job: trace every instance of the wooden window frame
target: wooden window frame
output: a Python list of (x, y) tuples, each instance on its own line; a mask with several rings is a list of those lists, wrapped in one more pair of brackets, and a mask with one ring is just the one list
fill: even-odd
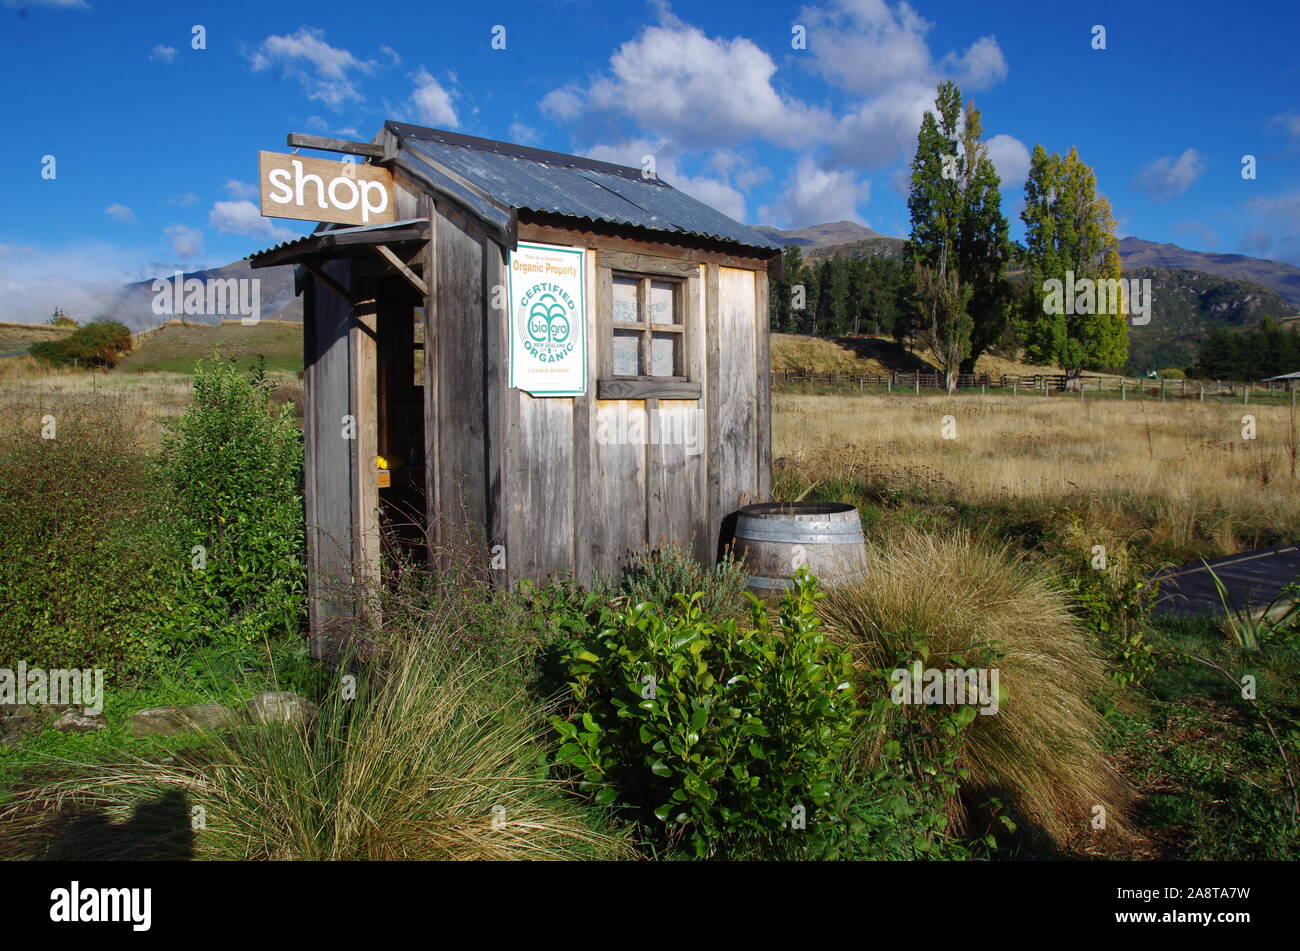
[[(692, 263), (623, 252), (599, 252), (598, 276), (601, 287), (599, 320), (601, 356), (597, 385), (597, 399), (702, 399), (702, 382), (691, 375), (691, 349), (697, 342), (693, 336), (700, 331), (696, 305), (688, 302), (690, 278), (698, 278), (698, 266)], [(652, 366), (652, 342), (656, 333), (671, 333), (674, 337), (673, 375), (659, 376), (650, 374), (620, 375), (614, 373), (613, 360), (614, 333), (618, 329), (638, 332), (638, 367)], [(613, 285), (617, 278), (629, 278), (637, 281), (638, 316), (644, 318), (635, 322), (615, 321), (613, 313)], [(648, 310), (651, 288), (654, 282), (673, 284), (673, 324), (654, 323)]]

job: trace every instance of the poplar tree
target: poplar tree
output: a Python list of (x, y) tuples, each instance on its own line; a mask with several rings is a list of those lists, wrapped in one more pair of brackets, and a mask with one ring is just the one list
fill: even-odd
[(1027, 359), (1032, 363), (1060, 365), (1073, 380), (1084, 370), (1117, 369), (1127, 361), (1128, 347), (1127, 317), (1122, 306), (1113, 313), (1065, 313), (1075, 307), (1056, 307), (1048, 305), (1046, 281), (1060, 280), (1068, 295), (1067, 276), (1075, 280), (1121, 280), (1122, 270), (1111, 207), (1107, 199), (1096, 194), (1096, 176), (1072, 147), (1065, 157), (1048, 153), (1040, 144), (1035, 146), (1025, 187), (1025, 207), (1021, 217), (1026, 226), (1025, 257), (1027, 286), (1020, 329)]
[(963, 112), (960, 91), (954, 83), (945, 80), (938, 88), (934, 112), (926, 112), (919, 130), (908, 201), (912, 228), (904, 255), (915, 280), (915, 300), (921, 315), (920, 336), (937, 358), (950, 391), (955, 389), (957, 372), (973, 372), (977, 357), (995, 343), (1006, 328), (1012, 296), (1011, 287), (1003, 273), (1011, 252), (1007, 224), (1000, 207), (1000, 180), (983, 144), (980, 113), (970, 101)]

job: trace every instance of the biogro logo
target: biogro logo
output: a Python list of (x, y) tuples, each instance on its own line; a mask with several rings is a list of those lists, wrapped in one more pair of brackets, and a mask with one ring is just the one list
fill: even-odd
[(538, 283), (528, 287), (520, 299), (520, 306), (528, 318), (519, 327), (526, 351), (541, 362), (557, 362), (572, 353), (575, 345), (570, 335), (578, 307), (576, 303), (565, 289), (553, 283)]

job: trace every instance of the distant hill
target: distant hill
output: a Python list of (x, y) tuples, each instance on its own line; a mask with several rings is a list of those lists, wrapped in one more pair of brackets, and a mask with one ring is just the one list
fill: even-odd
[(807, 251), (805, 256), (812, 261), (818, 261), (838, 255), (851, 258), (880, 257), (896, 258), (902, 256), (905, 240), (876, 234), (876, 236), (856, 240), (842, 244), (817, 247)]
[(196, 362), (217, 352), (243, 366), (253, 366), (262, 358), (268, 371), (296, 372), (303, 368), (302, 328), (301, 321), (286, 323), (263, 318), (258, 324), (245, 326), (237, 320), (219, 324), (194, 322), (190, 317), (185, 322), (173, 321), (138, 338), (134, 350), (119, 363), (119, 371), (165, 371), (192, 373)]
[[(1186, 366), (1194, 361), (1199, 343), (1212, 326), (1249, 327), (1267, 314), (1285, 322), (1300, 310), (1300, 269), (1284, 263), (1238, 255), (1192, 251), (1172, 244), (1162, 244), (1127, 237), (1119, 243), (1125, 277), (1153, 280), (1153, 309), (1151, 323), (1130, 329), (1130, 366), (1137, 371)], [(833, 257), (901, 256), (905, 240), (881, 235), (844, 221), (786, 232), (760, 226), (756, 229), (785, 244), (798, 243), (809, 260), (818, 261)], [(850, 234), (855, 230), (863, 233), (838, 241), (832, 239)]]
[(1120, 253), (1125, 272), (1139, 268), (1159, 268), (1200, 271), (1239, 281), (1247, 281), (1273, 291), (1288, 302), (1290, 314), (1276, 313), (1272, 316), (1281, 317), (1300, 312), (1300, 268), (1281, 262), (1242, 255), (1193, 251), (1171, 244), (1165, 244), (1129, 237), (1120, 240)]
[[(259, 279), (260, 319), (302, 322), (301, 298), (294, 296), (293, 266), (285, 266), (253, 270), (247, 260), (242, 259), (218, 268), (186, 273), (184, 279)], [(151, 279), (126, 285), (92, 319), (116, 320), (135, 331), (156, 327), (168, 317), (156, 315), (152, 307), (155, 296)], [(218, 315), (185, 315), (186, 322), (217, 324), (224, 318)], [(159, 278), (173, 280), (175, 275), (163, 274)]]
[(804, 250), (840, 245), (868, 238), (882, 237), (870, 229), (849, 221), (838, 221), (790, 231), (782, 230), (766, 225), (750, 225), (751, 228), (773, 241), (784, 245), (793, 245)]
[(1129, 327), (1130, 366), (1139, 371), (1168, 368), (1184, 368), (1195, 361), (1199, 344), (1213, 326), (1243, 328), (1256, 324), (1264, 316), (1282, 316), (1290, 308), (1288, 301), (1273, 291), (1256, 283), (1230, 279), (1196, 270), (1150, 267), (1125, 268), (1126, 277), (1152, 280), (1152, 318), (1149, 324)]
[(58, 340), (70, 333), (73, 328), (52, 326), (48, 324), (30, 324), (5, 322), (0, 324), (0, 357), (25, 353), (33, 343)]

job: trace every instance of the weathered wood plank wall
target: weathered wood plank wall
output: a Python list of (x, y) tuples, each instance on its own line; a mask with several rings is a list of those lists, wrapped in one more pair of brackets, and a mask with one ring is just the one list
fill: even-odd
[[(304, 326), (304, 398), (305, 506), (309, 567), (309, 618), (314, 656), (324, 656), (331, 633), (353, 616), (352, 601), (338, 590), (352, 576), (352, 444), (344, 436), (345, 417), (351, 413), (349, 330), (352, 318), (349, 305), (310, 274), (305, 278), (305, 312), (314, 315)], [(342, 260), (324, 264), (326, 272), (346, 289), (353, 286), (350, 261)]]

